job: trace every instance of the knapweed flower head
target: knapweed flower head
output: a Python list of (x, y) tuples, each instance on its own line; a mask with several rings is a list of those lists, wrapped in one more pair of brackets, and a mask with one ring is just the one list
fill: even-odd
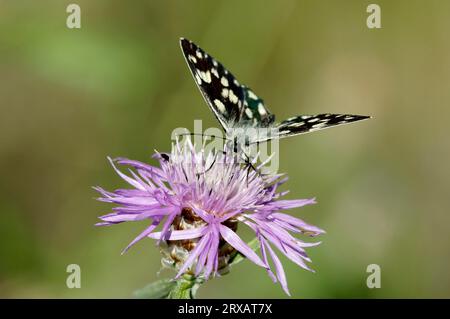
[[(310, 261), (304, 249), (321, 243), (305, 243), (292, 235), (301, 234), (313, 237), (323, 233), (324, 231), (284, 212), (286, 210), (315, 203), (314, 199), (284, 200), (280, 198), (288, 192), (278, 192), (278, 187), (288, 179), (282, 175), (272, 174), (263, 174), (242, 164), (238, 155), (228, 151), (197, 151), (188, 138), (185, 142), (177, 142), (173, 144), (171, 153), (157, 153), (153, 156), (159, 161), (159, 167), (149, 165), (138, 161), (121, 158), (110, 160), (114, 169), (132, 188), (110, 192), (98, 187), (94, 188), (103, 196), (99, 200), (117, 205), (111, 213), (100, 217), (100, 226), (132, 221), (149, 221), (150, 225), (127, 246), (124, 251), (145, 237), (156, 239), (163, 251), (163, 264), (175, 267), (177, 271), (176, 278), (188, 274), (206, 279), (224, 272), (231, 258), (239, 253), (257, 265), (266, 269), (273, 282), (279, 281), (285, 292), (289, 294), (285, 272), (274, 248), (302, 268), (312, 271), (306, 263)], [(238, 224), (245, 224), (253, 231), (259, 243), (260, 256), (237, 234)], [(129, 166), (128, 174), (122, 173), (115, 164)], [(270, 258), (273, 266), (268, 263)]]

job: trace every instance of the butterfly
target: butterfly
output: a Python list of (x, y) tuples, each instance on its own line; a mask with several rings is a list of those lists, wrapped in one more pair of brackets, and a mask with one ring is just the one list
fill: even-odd
[(268, 141), (272, 139), (278, 139), (307, 133), (367, 119), (371, 116), (344, 114), (331, 114), (327, 113), (315, 115), (300, 115), (289, 118), (279, 123), (275, 123), (275, 115), (270, 112), (262, 99), (255, 94), (248, 86), (239, 83), (237, 79), (218, 61), (190, 40), (181, 37), (180, 44), (183, 54), (196, 83), (208, 105), (221, 125), (225, 133), (227, 141), (232, 141), (234, 152), (242, 151), (250, 145)]

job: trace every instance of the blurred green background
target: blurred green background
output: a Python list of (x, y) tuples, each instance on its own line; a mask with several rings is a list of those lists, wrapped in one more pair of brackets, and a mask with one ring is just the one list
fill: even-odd
[[(309, 250), (316, 274), (306, 272), (283, 258), (293, 298), (345, 298), (450, 297), (450, 174), (449, 109), (450, 95), (450, 2), (439, 0), (353, 1), (315, 0), (301, 1), (113, 1), (109, 0), (45, 1), (1, 1), (0, 7), (0, 297), (54, 297), (61, 298), (130, 297), (133, 291), (158, 278), (159, 253), (152, 240), (144, 240), (122, 257), (119, 252), (148, 224), (136, 222), (101, 229), (93, 226), (98, 216), (109, 212), (111, 205), (95, 202), (94, 184), (114, 189), (125, 185), (107, 163), (106, 156), (123, 156), (148, 162), (154, 149), (169, 150), (171, 130), (177, 127), (193, 128), (193, 119), (204, 119), (204, 128), (218, 125), (196, 88), (177, 43), (180, 36), (190, 38), (226, 65), (240, 81), (252, 87), (280, 119), (301, 113), (342, 112), (373, 115), (374, 120), (280, 141), (281, 171), (289, 173), (289, 198), (316, 197), (319, 204), (291, 212), (327, 231), (320, 246)], [(271, 282), (264, 270), (245, 261), (226, 276), (208, 282), (199, 292), (199, 297), (286, 298), (281, 288)], [(382, 29), (368, 29), (366, 7), (374, 1), (382, 8)], [(81, 265), (81, 289), (67, 289), (66, 284), (66, 266), (73, 263)], [(68, 29), (66, 7), (73, 2), (81, 6), (81, 29)], [(381, 289), (368, 289), (366, 267), (373, 263), (381, 265)], [(167, 271), (159, 277), (171, 276)]]

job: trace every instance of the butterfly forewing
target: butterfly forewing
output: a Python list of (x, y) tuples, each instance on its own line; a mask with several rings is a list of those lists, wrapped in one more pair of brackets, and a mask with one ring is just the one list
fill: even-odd
[(239, 83), (229, 71), (223, 67), (224, 66), (191, 41), (182, 38), (180, 42), (182, 50), (196, 83), (201, 91), (204, 98), (214, 113), (226, 132), (232, 124), (239, 122), (242, 113), (244, 97), (244, 93), (243, 89)]

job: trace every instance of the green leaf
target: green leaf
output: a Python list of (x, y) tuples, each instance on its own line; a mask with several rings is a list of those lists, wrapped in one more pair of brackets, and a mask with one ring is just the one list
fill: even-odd
[(152, 283), (146, 286), (145, 287), (134, 292), (134, 297), (141, 299), (165, 299), (170, 293), (174, 288), (176, 286), (176, 282), (170, 279), (163, 279)]

